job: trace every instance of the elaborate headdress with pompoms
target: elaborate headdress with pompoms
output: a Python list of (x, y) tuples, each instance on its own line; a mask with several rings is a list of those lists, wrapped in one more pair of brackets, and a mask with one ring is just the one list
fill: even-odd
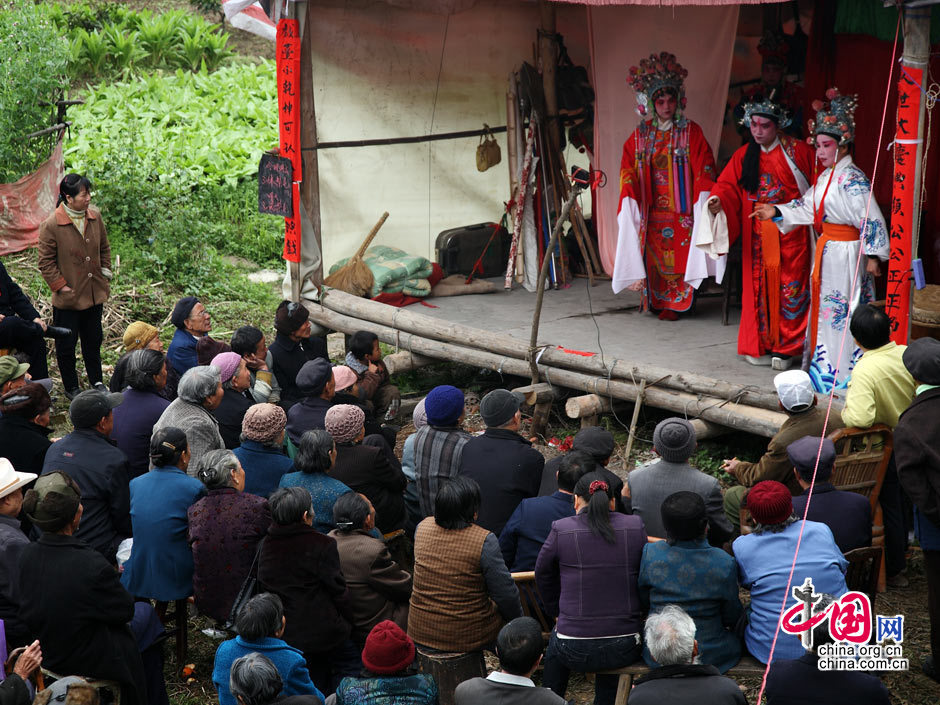
[(636, 93), (638, 114), (643, 118), (652, 113), (655, 118), (655, 111), (652, 105), (658, 93), (663, 90), (670, 90), (675, 94), (677, 101), (677, 118), (686, 105), (683, 82), (688, 73), (678, 62), (673, 54), (664, 51), (659, 54), (653, 54), (639, 62), (639, 66), (634, 66), (629, 69), (627, 82)]
[(812, 107), (816, 112), (816, 118), (808, 121), (809, 128), (814, 140), (816, 135), (825, 134), (838, 140), (840, 146), (845, 145), (853, 141), (855, 136), (854, 114), (858, 103), (858, 94), (841, 95), (838, 89), (834, 87), (827, 90), (825, 95), (829, 105), (819, 100), (813, 101)]
[(754, 115), (768, 117), (776, 121), (778, 129), (783, 129), (790, 125), (791, 119), (789, 110), (781, 103), (776, 100), (776, 89), (772, 89), (767, 97), (757, 96), (750, 102), (746, 103), (743, 107), (743, 116), (738, 123), (745, 127), (750, 127), (751, 119)]

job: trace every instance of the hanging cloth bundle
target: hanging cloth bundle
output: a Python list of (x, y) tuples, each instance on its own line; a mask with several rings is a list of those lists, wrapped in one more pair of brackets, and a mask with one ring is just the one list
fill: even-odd
[(480, 142), (477, 147), (476, 152), (476, 163), (478, 171), (483, 172), (501, 162), (501, 151), (498, 143), (490, 130), (489, 126), (484, 123), (485, 134), (481, 135)]

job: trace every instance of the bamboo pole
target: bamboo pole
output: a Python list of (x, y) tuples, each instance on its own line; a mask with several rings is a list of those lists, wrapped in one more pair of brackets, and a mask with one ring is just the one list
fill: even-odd
[[(678, 371), (654, 365), (642, 365), (616, 359), (608, 370), (598, 356), (587, 357), (563, 352), (554, 346), (546, 346), (539, 357), (539, 363), (555, 368), (564, 368), (594, 375), (638, 382), (642, 378), (658, 387), (735, 401), (754, 407), (772, 411), (779, 411), (778, 399), (775, 393), (745, 385), (728, 382), (685, 371)], [(322, 305), (333, 311), (377, 324), (390, 324), (401, 331), (446, 342), (452, 342), (509, 357), (525, 360), (529, 355), (528, 345), (523, 341), (510, 336), (431, 317), (366, 299), (355, 297), (337, 290), (327, 290), (321, 297)]]
[[(407, 333), (385, 324), (373, 323), (339, 313), (317, 304), (304, 301), (313, 321), (328, 328), (350, 333), (365, 327), (374, 332), (382, 341), (425, 356), (448, 361), (457, 361), (515, 376), (526, 377), (532, 372), (526, 361), (457, 344), (445, 342)], [(697, 417), (738, 430), (768, 437), (774, 436), (787, 417), (783, 414), (706, 396), (698, 396), (683, 392), (655, 387), (647, 387), (645, 391), (645, 404), (677, 412), (684, 417)], [(558, 386), (634, 401), (639, 391), (639, 384), (550, 367), (540, 363), (538, 370), (540, 380)]]

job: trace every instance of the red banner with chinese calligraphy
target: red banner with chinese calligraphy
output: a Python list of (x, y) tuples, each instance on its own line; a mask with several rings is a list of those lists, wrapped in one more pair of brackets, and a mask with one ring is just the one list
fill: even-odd
[(285, 218), (285, 234), (284, 247), (282, 255), (285, 260), (292, 262), (300, 262), (301, 246), (301, 227), (299, 183), (293, 182), (293, 217)]
[(907, 344), (908, 338), (911, 290), (911, 268), (914, 220), (919, 204), (915, 188), (916, 153), (919, 115), (921, 100), (922, 69), (904, 66), (898, 86), (897, 126), (894, 149), (894, 178), (891, 211), (890, 258), (889, 262), (886, 295), (886, 311), (891, 320), (891, 339), (898, 344)]
[(279, 142), (280, 156), (291, 160), (293, 172), (293, 217), (285, 218), (285, 239), (283, 255), (284, 259), (293, 262), (300, 262), (301, 240), (301, 224), (299, 214), (299, 190), (298, 183), (302, 177), (302, 171), (300, 137), (300, 110), (299, 106), (300, 86), (300, 37), (298, 20), (286, 19), (279, 20), (277, 27), (276, 54), (276, 63), (278, 102)]

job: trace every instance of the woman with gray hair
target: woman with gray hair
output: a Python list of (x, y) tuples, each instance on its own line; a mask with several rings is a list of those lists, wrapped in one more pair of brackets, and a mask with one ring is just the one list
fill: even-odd
[(332, 437), (326, 430), (317, 429), (303, 433), (293, 464), (297, 471), (285, 474), (280, 478), (279, 487), (301, 487), (308, 491), (312, 499), (314, 528), (326, 535), (336, 527), (333, 517), (333, 506), (339, 497), (351, 491), (350, 487), (329, 475), (336, 461), (336, 447)]
[(200, 612), (222, 624), (228, 620), (233, 602), (242, 584), (249, 573), (260, 541), (266, 532), (271, 520), (268, 504), (264, 498), (243, 492), (245, 484), (245, 474), (237, 458), (230, 450), (207, 451), (198, 464), (197, 477), (207, 488), (208, 494), (190, 507), (188, 512), (189, 538), (194, 562), (193, 591), (195, 603)]
[(169, 404), (154, 426), (154, 431), (167, 426), (173, 426), (185, 429), (191, 454), (190, 475), (195, 475), (195, 468), (204, 454), (210, 450), (221, 449), (225, 446), (219, 431), (219, 424), (211, 412), (220, 405), (224, 392), (221, 383), (219, 370), (215, 365), (190, 367), (183, 375), (177, 388), (178, 398)]
[(167, 363), (164, 353), (149, 349), (140, 349), (127, 354), (124, 371), (127, 388), (123, 391), (125, 402), (115, 408), (113, 413), (114, 425), (111, 437), (119, 448), (127, 455), (131, 479), (146, 473), (150, 467), (149, 460), (150, 441), (154, 427), (170, 403), (162, 394), (167, 380)]
[(310, 494), (302, 487), (279, 488), (269, 499), (273, 522), (262, 545), (258, 562), (258, 579), (263, 588), (279, 596), (285, 606), (286, 628), (282, 639), (303, 652), (313, 681), (319, 690), (328, 695), (333, 692), (339, 679), (346, 675), (358, 675), (361, 669), (359, 651), (350, 639), (352, 618), (347, 587), (341, 568), (336, 541), (313, 528), (313, 511)]

